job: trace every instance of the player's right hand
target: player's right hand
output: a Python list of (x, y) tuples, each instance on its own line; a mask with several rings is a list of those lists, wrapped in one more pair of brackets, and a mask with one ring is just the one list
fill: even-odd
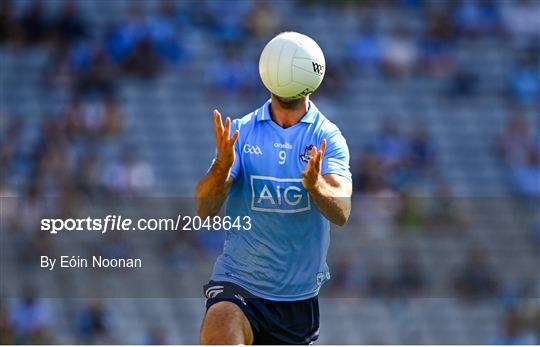
[(234, 145), (239, 135), (239, 131), (237, 130), (230, 136), (231, 119), (227, 117), (224, 127), (223, 124), (221, 114), (216, 110), (214, 110), (214, 118), (215, 136), (217, 151), (216, 161), (214, 165), (217, 165), (219, 169), (225, 170), (229, 170), (234, 162), (235, 158), (235, 154)]

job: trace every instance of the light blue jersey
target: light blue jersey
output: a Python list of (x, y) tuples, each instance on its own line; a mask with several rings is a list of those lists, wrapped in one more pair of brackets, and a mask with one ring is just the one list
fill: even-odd
[(327, 149), (322, 165), (322, 174), (335, 174), (351, 179), (349, 167), (349, 151), (345, 140), (338, 128), (332, 123), (310, 101), (308, 111), (299, 123), (285, 129), (276, 124), (270, 117), (270, 99), (262, 107), (240, 119), (233, 120), (231, 128), (231, 135), (237, 128), (240, 134), (235, 146), (236, 158), (231, 170), (234, 182), (230, 190), (225, 212), (229, 216), (251, 216), (251, 231), (239, 230), (228, 231), (222, 255), (218, 257), (211, 280), (232, 282), (241, 286), (256, 296), (271, 300), (289, 301), (306, 299), (316, 296), (321, 285), (330, 277), (326, 260), (330, 239), (329, 222), (319, 211), (302, 185), (302, 173), (311, 155), (311, 147), (316, 146), (318, 150), (324, 138), (327, 142)]

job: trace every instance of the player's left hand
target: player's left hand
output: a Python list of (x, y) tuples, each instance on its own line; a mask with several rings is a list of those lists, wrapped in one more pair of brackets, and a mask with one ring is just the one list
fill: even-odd
[(322, 168), (322, 163), (326, 149), (326, 141), (324, 138), (322, 141), (320, 150), (318, 152), (316, 146), (312, 147), (312, 153), (311, 157), (308, 162), (305, 169), (302, 173), (303, 178), (302, 183), (305, 189), (309, 191), (315, 189), (318, 184), (322, 178), (321, 174)]

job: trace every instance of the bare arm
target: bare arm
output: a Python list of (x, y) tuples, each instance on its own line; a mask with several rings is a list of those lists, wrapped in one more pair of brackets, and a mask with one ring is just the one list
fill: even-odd
[(352, 183), (345, 178), (334, 174), (327, 174), (321, 177), (322, 162), (326, 148), (326, 140), (323, 140), (320, 152), (315, 148), (312, 149), (312, 156), (307, 165), (305, 170), (302, 174), (303, 178), (302, 184), (308, 191), (309, 195), (323, 215), (331, 222), (337, 225), (342, 226), (346, 224), (350, 215), (351, 205)]
[(238, 129), (231, 137), (230, 132), (231, 121), (228, 116), (224, 128), (221, 115), (216, 109), (214, 112), (214, 121), (217, 156), (209, 172), (199, 183), (196, 189), (196, 201), (197, 213), (203, 218), (215, 215), (218, 213), (226, 198), (233, 181), (230, 171), (235, 159), (234, 145), (239, 135)]

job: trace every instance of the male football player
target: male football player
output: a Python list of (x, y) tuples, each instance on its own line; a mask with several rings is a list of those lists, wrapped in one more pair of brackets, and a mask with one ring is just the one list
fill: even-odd
[(329, 238), (330, 222), (342, 227), (349, 218), (352, 189), (348, 147), (339, 129), (322, 114), (308, 96), (298, 99), (285, 99), (272, 94), (270, 99), (258, 109), (242, 118), (233, 121), (227, 116), (224, 126), (220, 114), (216, 109), (213, 116), (217, 154), (206, 176), (199, 182), (196, 192), (198, 214), (203, 218), (216, 215), (227, 199), (225, 214), (231, 218), (249, 216), (250, 230), (232, 228), (228, 231), (223, 252), (216, 261), (211, 280), (204, 288), (206, 299), (206, 314), (202, 325), (200, 338), (201, 344), (309, 344), (318, 338), (319, 326), (318, 292), (322, 284), (330, 277), (326, 261)]

